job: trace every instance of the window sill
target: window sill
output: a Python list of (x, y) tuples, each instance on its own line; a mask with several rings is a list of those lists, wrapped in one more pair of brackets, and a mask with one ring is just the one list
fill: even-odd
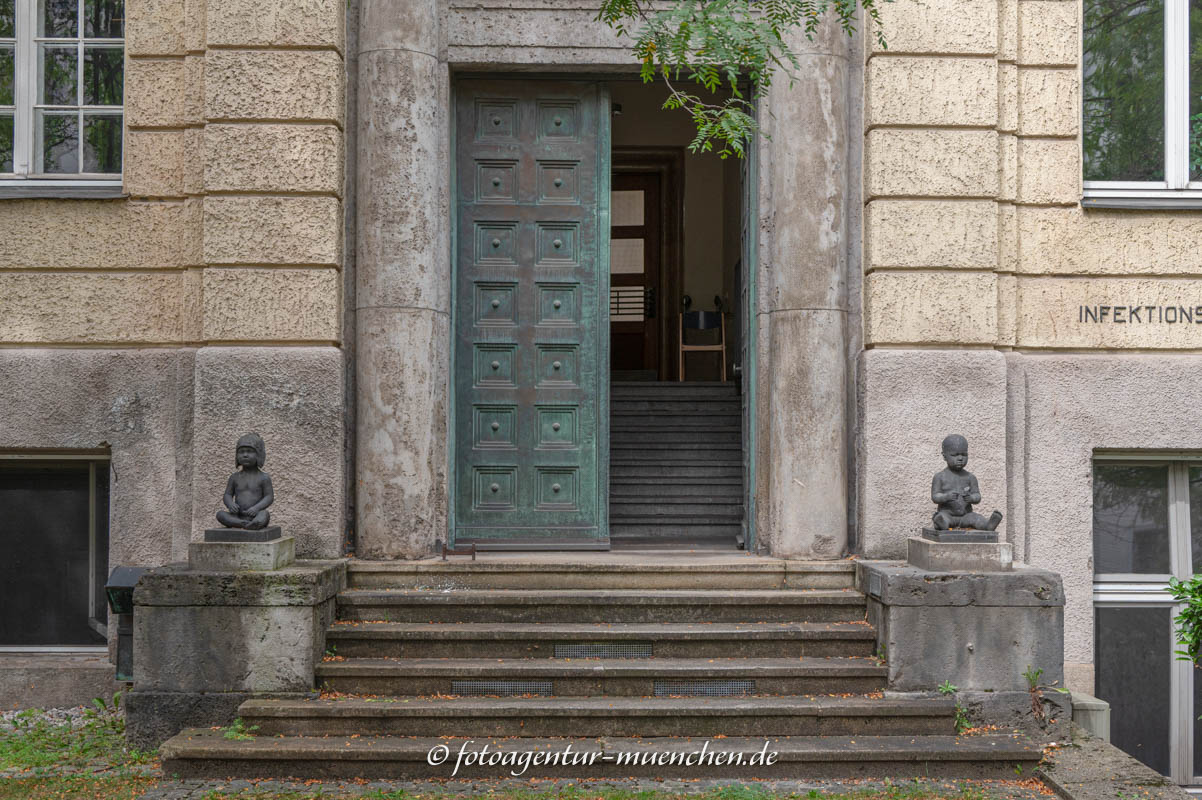
[(1161, 189), (1096, 189), (1086, 188), (1080, 201), (1083, 208), (1088, 209), (1168, 210), (1202, 210), (1202, 190), (1194, 189), (1175, 190)]
[(65, 199), (116, 199), (126, 197), (122, 181), (110, 179), (48, 179), (37, 177), (25, 179), (0, 179), (0, 199), (60, 198)]

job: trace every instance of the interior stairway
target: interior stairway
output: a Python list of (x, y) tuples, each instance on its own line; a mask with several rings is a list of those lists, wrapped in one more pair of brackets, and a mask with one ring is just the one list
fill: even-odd
[(684, 546), (735, 549), (742, 533), (743, 507), (743, 456), (741, 436), (741, 400), (734, 382), (618, 382), (611, 383), (610, 478), (610, 534), (613, 547), (663, 547)]
[[(164, 773), (185, 778), (243, 777), (451, 779), (460, 749), (508, 754), (574, 752), (589, 764), (532, 763), (516, 777), (785, 779), (859, 777), (1013, 777), (1017, 765), (1027, 774), (1039, 761), (1040, 750), (1011, 735), (955, 735), (953, 700), (941, 697), (884, 695), (885, 669), (873, 656), (875, 631), (865, 622), (865, 598), (851, 588), (851, 563), (809, 565), (736, 554), (690, 564), (581, 564), (501, 562), (421, 562), (353, 563), (315, 680), (322, 696), (306, 700), (251, 700), (240, 706), (240, 717), (254, 738), (228, 740), (221, 730), (188, 729), (161, 746)], [(521, 762), (460, 765), (455, 779), (510, 778)], [(756, 753), (776, 753), (771, 763), (749, 763)], [(710, 761), (678, 763), (703, 751)], [(446, 763), (430, 763), (429, 753), (446, 754)]]

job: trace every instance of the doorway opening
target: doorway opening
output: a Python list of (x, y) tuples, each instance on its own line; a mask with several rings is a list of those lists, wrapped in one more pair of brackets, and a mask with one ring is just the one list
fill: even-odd
[(746, 491), (750, 483), (746, 443), (750, 419), (748, 392), (744, 391), (751, 321), (744, 312), (748, 299), (743, 264), (749, 263), (747, 227), (749, 174), (746, 160), (687, 150), (696, 133), (689, 114), (662, 110), (668, 91), (661, 85), (617, 80), (610, 85), (612, 145), (610, 219), (610, 467), (609, 500), (610, 543), (613, 548), (710, 549), (731, 550), (746, 546), (749, 536)]

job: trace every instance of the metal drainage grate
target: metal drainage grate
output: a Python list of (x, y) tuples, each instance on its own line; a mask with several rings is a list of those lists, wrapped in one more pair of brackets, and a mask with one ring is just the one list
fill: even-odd
[(654, 682), (653, 696), (703, 696), (707, 697), (736, 696), (754, 694), (755, 686), (755, 680), (666, 680)]
[(513, 681), (461, 680), (452, 682), (451, 694), (465, 696), (510, 696), (531, 695), (553, 697), (553, 685), (551, 681)]
[(554, 648), (554, 658), (596, 658), (619, 659), (641, 659), (653, 657), (653, 646), (651, 642), (574, 642), (570, 643), (555, 643)]

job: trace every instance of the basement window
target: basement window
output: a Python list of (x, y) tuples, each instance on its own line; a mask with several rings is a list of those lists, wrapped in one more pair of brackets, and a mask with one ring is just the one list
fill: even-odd
[(1095, 695), (1111, 704), (1111, 740), (1114, 745), (1182, 785), (1202, 785), (1202, 678), (1189, 662), (1177, 660), (1173, 620), (1181, 610), (1168, 593), (1169, 577), (1185, 579), (1202, 570), (1202, 460), (1139, 460), (1127, 456), (1096, 456), (1093, 475), (1093, 528), (1095, 636)]
[(0, 651), (67, 651), (107, 646), (107, 606), (104, 591), (108, 570), (109, 530), (109, 460), (90, 455), (79, 457), (0, 457)]

